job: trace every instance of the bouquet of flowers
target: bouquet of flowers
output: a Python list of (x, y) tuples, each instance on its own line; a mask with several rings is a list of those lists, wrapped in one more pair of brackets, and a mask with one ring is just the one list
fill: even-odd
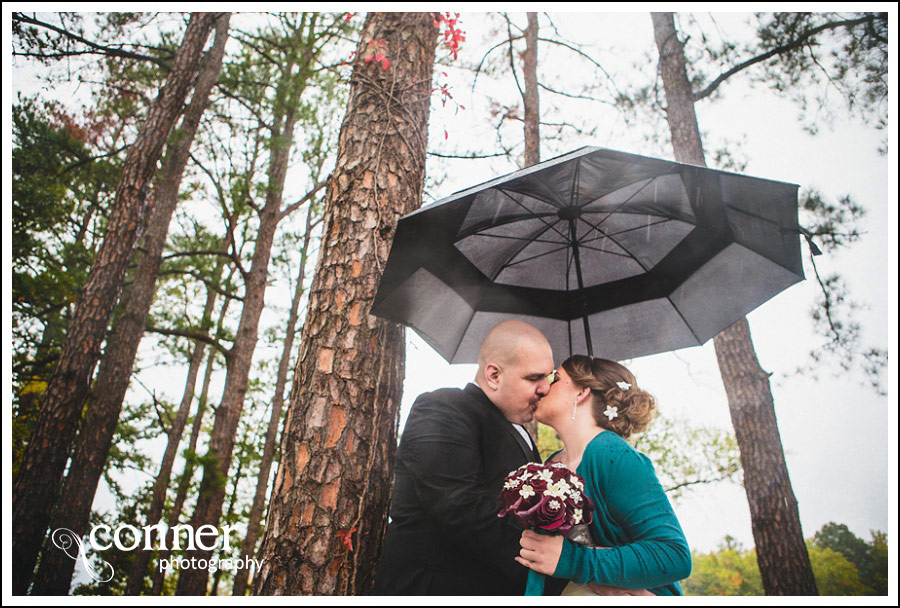
[(584, 491), (584, 479), (560, 463), (541, 464), (537, 463), (528, 463), (511, 472), (506, 478), (499, 498), (501, 505), (498, 517), (511, 516), (524, 528), (537, 528), (562, 534), (568, 536), (575, 526), (591, 524), (593, 514), (593, 504)]
[[(524, 528), (533, 528), (563, 535), (575, 542), (591, 546), (592, 541), (588, 524), (592, 522), (594, 506), (590, 498), (584, 493), (584, 479), (561, 463), (528, 463), (511, 472), (506, 478), (499, 499), (501, 506), (498, 517), (510, 516)], [(526, 595), (541, 595), (543, 591), (544, 576), (533, 571), (529, 571)]]

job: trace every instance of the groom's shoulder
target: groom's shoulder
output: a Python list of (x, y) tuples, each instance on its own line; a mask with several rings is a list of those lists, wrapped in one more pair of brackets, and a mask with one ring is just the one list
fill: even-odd
[(463, 389), (457, 388), (441, 388), (435, 390), (423, 393), (418, 396), (414, 402), (414, 406), (425, 404), (441, 404), (451, 407), (457, 407), (472, 401), (472, 397)]
[(412, 407), (412, 411), (426, 409), (451, 415), (455, 413), (477, 413), (483, 408), (480, 404), (478, 399), (471, 389), (451, 388), (443, 388), (420, 394), (416, 399)]

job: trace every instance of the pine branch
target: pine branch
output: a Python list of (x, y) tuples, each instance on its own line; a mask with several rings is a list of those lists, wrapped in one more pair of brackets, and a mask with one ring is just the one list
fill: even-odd
[(148, 323), (146, 327), (146, 331), (167, 336), (183, 337), (206, 344), (215, 348), (224, 355), (227, 361), (230, 357), (231, 351), (216, 340), (203, 333), (184, 330), (162, 328), (154, 326)]
[[(158, 58), (96, 43), (68, 30), (26, 15), (22, 13), (13, 13), (13, 23), (23, 23), (51, 30), (69, 39), (83, 44), (93, 50), (89, 51), (78, 51), (55, 54), (61, 57), (85, 54), (96, 54), (151, 62), (165, 69), (169, 68), (168, 62)], [(44, 55), (32, 53), (14, 52), (15, 55), (51, 58), (54, 55)], [(171, 59), (172, 53), (166, 59)]]
[(818, 33), (843, 27), (850, 28), (857, 25), (872, 21), (873, 17), (871, 15), (858, 19), (829, 22), (805, 32), (790, 42), (774, 48), (767, 52), (749, 59), (728, 70), (720, 75), (701, 91), (693, 94), (692, 98), (694, 102), (698, 101), (710, 95), (726, 80), (735, 74), (756, 64), (767, 60), (774, 56), (796, 49), (805, 45)]

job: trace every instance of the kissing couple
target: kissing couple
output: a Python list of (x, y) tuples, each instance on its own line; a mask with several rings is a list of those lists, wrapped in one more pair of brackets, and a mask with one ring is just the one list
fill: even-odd
[[(548, 595), (682, 595), (679, 581), (691, 574), (691, 555), (683, 531), (647, 457), (634, 449), (626, 439), (648, 427), (655, 409), (654, 397), (640, 388), (631, 371), (613, 361), (574, 354), (555, 369), (552, 350), (544, 334), (523, 321), (506, 321), (494, 327), (482, 341), (475, 380), (463, 389), (445, 388), (420, 395), (412, 406), (397, 452), (389, 523), (375, 579), (376, 595), (523, 595), (530, 572), (548, 577), (542, 593)], [(498, 518), (498, 497), (510, 472), (529, 462), (541, 462), (533, 439), (522, 425), (535, 419), (553, 428), (565, 446), (547, 460), (564, 465), (584, 478), (584, 492), (594, 505), (589, 545), (576, 543), (560, 535), (539, 533), (516, 526), (509, 518)]]

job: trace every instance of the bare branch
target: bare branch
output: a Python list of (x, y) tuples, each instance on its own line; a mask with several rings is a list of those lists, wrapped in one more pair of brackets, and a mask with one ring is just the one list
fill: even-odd
[(226, 348), (216, 340), (203, 333), (183, 330), (160, 328), (149, 324), (146, 327), (146, 331), (163, 335), (170, 336), (183, 337), (206, 344), (215, 348), (224, 355), (227, 361), (231, 355), (231, 350)]
[[(19, 22), (51, 30), (67, 38), (81, 43), (89, 47), (93, 51), (86, 51), (57, 54), (61, 56), (88, 54), (97, 54), (151, 62), (165, 69), (169, 67), (167, 63), (158, 58), (133, 52), (118, 48), (102, 45), (86, 39), (79, 35), (59, 27), (28, 16), (23, 13), (13, 13), (13, 22)], [(28, 54), (30, 56), (40, 57), (42, 55)], [(24, 53), (17, 53), (24, 56)]]
[(615, 90), (619, 93), (619, 90), (611, 76), (600, 63), (581, 50), (567, 43), (558, 40), (539, 38), (540, 41), (558, 45), (568, 49), (585, 58), (598, 68), (606, 77), (610, 82)]
[(328, 181), (328, 177), (315, 185), (313, 189), (307, 193), (299, 200), (288, 206), (281, 214), (279, 220), (284, 218), (308, 201), (320, 190), (325, 187)]
[(498, 157), (508, 156), (507, 152), (488, 154), (480, 154), (472, 153), (468, 155), (457, 155), (443, 154), (432, 152), (427, 152), (428, 156), (432, 156), (440, 158), (463, 159), (478, 159)]
[(232, 293), (226, 291), (214, 284), (210, 279), (195, 271), (186, 269), (169, 269), (160, 271), (160, 276), (177, 275), (186, 275), (191, 276), (202, 282), (210, 289), (227, 298), (240, 301), (244, 300), (243, 296), (238, 296)]
[(513, 36), (511, 30), (512, 24), (507, 14), (502, 12), (502, 14), (507, 24), (508, 38), (507, 42), (508, 46), (508, 51), (510, 62), (510, 68), (521, 97), (524, 99), (524, 92), (519, 82), (515, 67), (513, 43)]
[(540, 88), (544, 89), (551, 93), (575, 99), (582, 99), (615, 106), (615, 103), (610, 101), (600, 99), (591, 96), (574, 94), (556, 90), (540, 82), (538, 84)]

